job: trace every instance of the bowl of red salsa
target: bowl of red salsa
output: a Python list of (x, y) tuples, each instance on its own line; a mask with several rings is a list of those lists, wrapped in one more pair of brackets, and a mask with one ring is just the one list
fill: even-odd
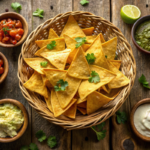
[(5, 12), (7, 13), (0, 14), (0, 46), (5, 47), (15, 47), (23, 43), (23, 42), (26, 38), (28, 34), (28, 25), (24, 17), (17, 13), (13, 12)]

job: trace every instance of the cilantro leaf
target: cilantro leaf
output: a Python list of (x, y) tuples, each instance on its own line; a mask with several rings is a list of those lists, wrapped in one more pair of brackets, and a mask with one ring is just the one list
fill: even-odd
[(43, 15), (44, 11), (43, 10), (38, 8), (39, 9), (35, 9), (37, 10), (33, 12), (33, 16), (37, 16), (41, 18), (43, 18)]
[(43, 61), (45, 62), (41, 62), (40, 64), (42, 67), (46, 67), (48, 63), (47, 61)]
[(17, 2), (11, 4), (12, 9), (16, 11), (18, 13), (22, 8), (21, 4)]
[(139, 81), (143, 86), (144, 87), (150, 89), (149, 82), (147, 82), (146, 78), (142, 73), (142, 76), (138, 79)]
[(51, 43), (47, 45), (47, 48), (51, 50), (56, 46), (56, 42), (55, 41), (51, 41)]
[(57, 144), (57, 141), (55, 136), (50, 136), (47, 141), (47, 143), (50, 148), (54, 148)]
[(124, 112), (117, 111), (116, 113), (117, 119), (117, 123), (119, 124), (123, 123), (124, 124), (127, 120), (127, 114)]
[(55, 87), (54, 85), (54, 90), (57, 91), (65, 91), (66, 87), (68, 86), (68, 82), (63, 80), (64, 79), (60, 79), (57, 83)]
[(105, 58), (107, 58), (107, 55), (105, 55)]
[(106, 134), (106, 130), (104, 130), (100, 132), (96, 132), (97, 138), (99, 142), (100, 140), (105, 138)]
[(80, 3), (81, 5), (85, 5), (86, 4), (90, 2), (86, 0), (81, 0)]
[(8, 33), (7, 31), (8, 31), (12, 30), (7, 27), (3, 27), (2, 29), (5, 35), (9, 34)]
[(29, 145), (29, 149), (32, 150), (38, 150), (38, 148), (36, 144), (32, 143)]
[(96, 126), (99, 130), (102, 130), (105, 125), (105, 122), (102, 122), (102, 123)]
[(86, 41), (86, 37), (81, 38), (83, 37), (77, 37), (76, 39), (75, 37), (76, 43), (77, 41), (76, 48), (77, 48), (84, 44)]
[(89, 64), (93, 64), (96, 58), (94, 55), (94, 53), (89, 54), (89, 53), (85, 56)]
[(91, 76), (88, 81), (91, 83), (94, 83), (92, 82), (96, 83), (100, 82), (100, 78), (98, 73), (94, 71), (92, 71), (91, 74)]
[(20, 150), (29, 150), (28, 146), (22, 146)]
[(40, 132), (39, 130), (36, 134), (36, 138), (37, 137), (39, 142), (41, 142), (45, 140), (47, 138), (45, 134), (41, 129)]

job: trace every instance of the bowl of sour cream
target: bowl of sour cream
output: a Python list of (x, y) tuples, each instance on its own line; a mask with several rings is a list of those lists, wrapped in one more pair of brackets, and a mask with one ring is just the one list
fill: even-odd
[(143, 140), (148, 141), (150, 141), (150, 98), (146, 98), (148, 99), (144, 99), (135, 104), (133, 108), (132, 109), (130, 116), (130, 118), (131, 126), (134, 132), (137, 136)]
[(15, 141), (16, 140), (21, 137), (26, 130), (26, 129), (28, 125), (28, 115), (26, 110), (22, 103), (19, 102), (19, 101), (11, 99), (2, 99), (4, 100), (0, 100), (0, 142), (6, 143)]

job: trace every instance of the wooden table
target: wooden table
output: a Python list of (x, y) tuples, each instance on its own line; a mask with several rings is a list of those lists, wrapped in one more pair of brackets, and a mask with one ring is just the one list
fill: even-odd
[[(41, 143), (38, 142), (35, 136), (35, 133), (40, 130), (43, 130), (46, 134), (48, 136), (52, 135), (57, 137), (58, 143), (57, 147), (54, 149), (61, 150), (111, 150), (109, 149), (117, 150), (121, 150), (121, 144), (124, 139), (129, 139), (124, 142), (124, 150), (150, 150), (150, 146), (149, 143), (143, 141), (136, 137), (133, 133), (131, 129), (129, 120), (129, 116), (131, 109), (135, 103), (144, 98), (150, 97), (150, 92), (142, 87), (138, 81), (138, 79), (142, 73), (146, 76), (148, 81), (150, 82), (150, 78), (148, 78), (150, 74), (150, 70), (149, 63), (150, 58), (149, 55), (144, 54), (138, 51), (133, 44), (130, 35), (132, 26), (124, 23), (120, 17), (120, 10), (122, 6), (126, 4), (130, 4), (137, 5), (140, 9), (142, 13), (142, 16), (149, 14), (150, 2), (147, 0), (89, 0), (89, 4), (85, 6), (80, 5), (80, 0), (17, 0), (22, 6), (22, 9), (20, 13), (22, 15), (26, 18), (29, 26), (29, 32), (35, 29), (38, 25), (42, 23), (46, 20), (53, 17), (58, 14), (70, 11), (87, 11), (99, 16), (103, 17), (108, 20), (112, 22), (120, 29), (127, 39), (132, 46), (137, 65), (137, 75), (134, 86), (129, 97), (123, 105), (120, 110), (126, 111), (128, 115), (128, 122), (124, 124), (117, 125), (115, 120), (115, 116), (106, 121), (105, 129), (107, 130), (106, 137), (102, 140), (98, 142), (95, 134), (89, 127), (89, 129), (70, 131), (69, 132), (65, 130), (60, 127), (50, 123), (46, 120), (39, 116), (37, 112), (29, 106), (29, 105), (22, 95), (18, 85), (17, 71), (18, 61), (18, 57), (21, 50), (21, 46), (14, 48), (0, 48), (0, 52), (4, 53), (4, 55), (8, 58), (9, 64), (9, 72), (7, 78), (0, 86), (0, 99), (7, 98), (11, 98), (16, 99), (23, 103), (28, 111), (29, 117), (29, 125), (24, 135), (18, 140), (12, 143), (4, 144), (0, 142), (0, 150), (18, 150), (24, 145), (28, 145), (32, 142), (38, 145), (39, 150), (46, 150), (50, 149), (45, 142)], [(6, 7), (9, 11), (13, 11), (11, 8), (11, 3), (17, 1), (15, 0), (0, 0), (0, 13), (5, 12)], [(44, 9), (44, 18), (42, 19), (32, 16), (32, 12), (38, 8)]]

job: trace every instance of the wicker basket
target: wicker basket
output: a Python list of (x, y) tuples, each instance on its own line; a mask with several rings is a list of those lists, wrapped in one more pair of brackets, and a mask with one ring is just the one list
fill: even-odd
[[(133, 85), (136, 74), (136, 65), (134, 57), (132, 51), (131, 47), (119, 29), (110, 22), (101, 17), (92, 14), (88, 12), (84, 12), (78, 11), (80, 12), (69, 12), (62, 14), (60, 14), (53, 18), (48, 20), (42, 24), (38, 26), (35, 30), (31, 32), (27, 39), (24, 43), (22, 47), (21, 53), (18, 60), (18, 72), (19, 84), (21, 91), (23, 95), (28, 101), (31, 106), (43, 117), (49, 121), (55, 124), (59, 125), (68, 130), (87, 128), (100, 123), (104, 121), (114, 114), (121, 106), (127, 98), (130, 93), (131, 89)], [(104, 36), (105, 40), (109, 40), (113, 37), (117, 36), (118, 40), (117, 51), (118, 59), (122, 61), (121, 70), (130, 80), (130, 84), (122, 89), (119, 95), (112, 101), (111, 101), (100, 110), (90, 115), (85, 116), (78, 114), (75, 120), (72, 120), (62, 116), (58, 117), (60, 118), (55, 118), (52, 113), (48, 110), (47, 106), (43, 98), (39, 95), (35, 93), (29, 91), (22, 85), (27, 81), (31, 75), (30, 71), (24, 62), (24, 58), (33, 57), (35, 52), (39, 49), (35, 43), (35, 40), (40, 39), (48, 39), (48, 32), (51, 27), (56, 31), (59, 36), (63, 28), (67, 21), (69, 15), (73, 15), (81, 28), (95, 27), (94, 34), (99, 34), (101, 31)]]

